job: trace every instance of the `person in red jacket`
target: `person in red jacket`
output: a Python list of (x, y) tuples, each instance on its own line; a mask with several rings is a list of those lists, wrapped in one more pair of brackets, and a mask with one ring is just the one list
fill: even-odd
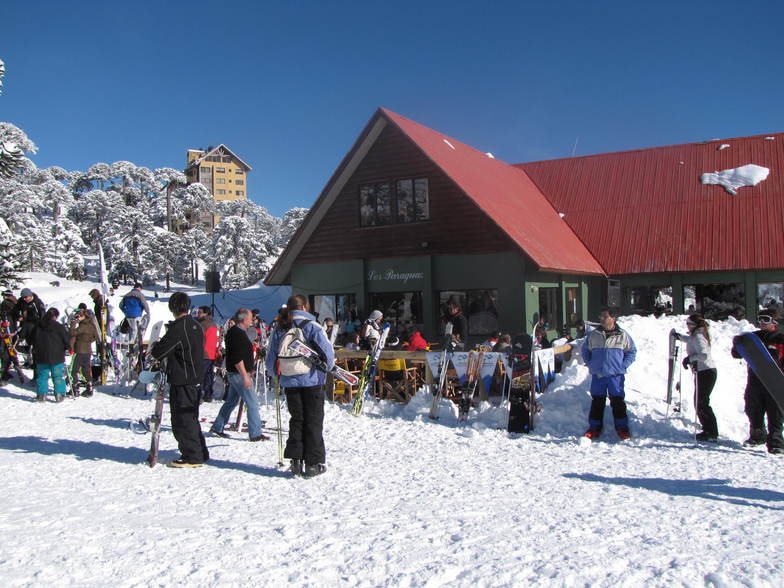
[(430, 344), (424, 339), (419, 331), (414, 331), (412, 335), (409, 338), (407, 342), (403, 345), (403, 349), (407, 351), (411, 351), (428, 350)]
[(205, 402), (212, 402), (213, 398), (214, 374), (214, 366), (219, 354), (219, 346), (218, 329), (213, 321), (211, 308), (208, 306), (200, 306), (196, 312), (196, 319), (202, 327), (205, 336), (204, 359), (204, 375), (202, 387), (202, 400)]

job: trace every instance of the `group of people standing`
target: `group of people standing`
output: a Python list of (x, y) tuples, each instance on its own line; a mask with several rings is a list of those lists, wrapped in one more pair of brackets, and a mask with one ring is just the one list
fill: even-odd
[[(629, 333), (619, 327), (612, 309), (604, 308), (599, 315), (600, 326), (588, 333), (581, 349), (582, 356), (592, 376), (590, 392), (592, 401), (588, 417), (589, 427), (584, 436), (592, 440), (601, 437), (605, 405), (609, 396), (616, 433), (621, 440), (631, 438), (625, 400), (625, 373), (636, 357), (636, 347)], [(710, 404), (710, 398), (717, 379), (717, 371), (712, 352), (709, 324), (700, 314), (690, 314), (686, 320), (687, 334), (679, 334), (678, 339), (686, 344), (686, 354), (682, 361), (683, 367), (692, 371), (695, 376), (695, 405), (696, 415), (702, 430), (694, 436), (698, 441), (717, 442), (719, 434), (717, 420)], [(782, 433), (784, 415), (772, 396), (749, 365), (745, 395), (745, 412), (750, 422), (749, 437), (743, 445), (752, 446), (766, 444), (769, 454), (784, 454), (784, 440)], [(784, 359), (784, 335), (778, 331), (779, 315), (775, 309), (765, 309), (758, 312), (757, 321), (760, 328), (752, 334), (760, 338), (775, 362), (781, 367)], [(733, 349), (732, 357), (740, 358), (739, 354)]]
[[(291, 297), (279, 313), (268, 346), (265, 360), (267, 371), (279, 377), (279, 384), (285, 391), (287, 406), (290, 414), (289, 433), (283, 456), (289, 459), (292, 474), (312, 477), (325, 472), (326, 451), (323, 436), (323, 427), (326, 373), (312, 366), (302, 373), (294, 375), (280, 373), (278, 358), (281, 338), (289, 329), (296, 327), (301, 330), (305, 342), (320, 354), (330, 369), (334, 363), (334, 351), (324, 329), (308, 311), (307, 299), (298, 295)], [(175, 319), (169, 326), (166, 333), (149, 351), (158, 361), (164, 361), (170, 390), (170, 405), (172, 429), (182, 457), (170, 463), (174, 467), (200, 467), (209, 460), (209, 453), (199, 420), (199, 408), (203, 400), (200, 390), (212, 359), (205, 355), (205, 343), (215, 337), (210, 331), (215, 328), (205, 307), (200, 308), (195, 319), (190, 313), (190, 298), (182, 292), (176, 292), (169, 298), (169, 308)], [(249, 331), (253, 327), (254, 316), (250, 309), (241, 308), (235, 314), (225, 335), (225, 359), (229, 385), (221, 408), (208, 433), (225, 438), (224, 428), (241, 398), (247, 411), (249, 441), (254, 442), (270, 439), (262, 431), (258, 397), (253, 385), (254, 366), (256, 355)], [(214, 344), (210, 342), (207, 347), (212, 349)]]

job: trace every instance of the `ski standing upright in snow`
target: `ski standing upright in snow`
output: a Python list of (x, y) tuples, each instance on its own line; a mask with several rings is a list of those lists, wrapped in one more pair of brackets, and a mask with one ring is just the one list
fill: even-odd
[(440, 401), (445, 391), (447, 380), (447, 373), (450, 359), (452, 352), (452, 338), (453, 324), (449, 321), (445, 326), (442, 355), (438, 365), (438, 379), (437, 386), (433, 393), (433, 399), (429, 416), (430, 419), (437, 420), (439, 417)]
[[(669, 350), (667, 388), (665, 400), (667, 404), (667, 415), (673, 402), (674, 392), (679, 392), (679, 399), (673, 408), (673, 412), (680, 412), (681, 408), (680, 395), (681, 389), (680, 366), (680, 353), (679, 336), (675, 329), (671, 329), (668, 340)], [(676, 382), (676, 375), (678, 376)]]
[(387, 323), (384, 327), (375, 349), (370, 353), (366, 359), (363, 371), (359, 381), (359, 390), (354, 400), (352, 408), (352, 414), (356, 415), (360, 415), (363, 409), (365, 398), (371, 397), (375, 383), (375, 377), (379, 358), (384, 347), (391, 327)]

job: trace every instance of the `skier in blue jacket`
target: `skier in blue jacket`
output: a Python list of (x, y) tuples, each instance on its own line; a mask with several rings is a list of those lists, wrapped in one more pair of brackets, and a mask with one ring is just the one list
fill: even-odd
[(286, 307), (281, 310), (276, 328), (271, 336), (265, 365), (269, 372), (278, 375), (281, 387), (285, 388), (287, 404), (290, 415), (289, 432), (284, 457), (291, 459), (291, 470), (295, 475), (316, 476), (326, 471), (325, 460), (326, 454), (323, 436), (323, 427), (326, 374), (298, 356), (292, 356), (283, 348), (289, 331), (296, 328), (300, 329), (303, 342), (317, 352), (329, 370), (334, 366), (334, 350), (324, 330), (313, 315), (309, 313), (307, 299), (301, 295), (293, 295), (288, 299)]
[(626, 370), (636, 358), (636, 346), (627, 332), (617, 326), (613, 310), (604, 307), (599, 314), (601, 326), (588, 334), (582, 348), (582, 356), (592, 376), (590, 392), (592, 397), (592, 402), (589, 414), (589, 428), (585, 434), (588, 439), (596, 439), (601, 435), (606, 398), (609, 394), (617, 435), (623, 440), (631, 438), (625, 401), (624, 382)]

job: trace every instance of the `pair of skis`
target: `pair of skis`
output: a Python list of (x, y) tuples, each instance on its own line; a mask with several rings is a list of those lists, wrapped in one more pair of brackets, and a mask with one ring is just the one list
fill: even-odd
[(471, 406), (481, 374), (481, 369), (484, 362), (484, 353), (481, 351), (477, 352), (471, 351), (468, 356), (465, 385), (462, 387), (458, 404), (459, 408), (458, 417), (458, 422), (464, 422), (468, 420), (469, 413)]
[(452, 353), (452, 341), (453, 323), (447, 322), (445, 328), (443, 346), (444, 347), (441, 358), (438, 365), (438, 381), (436, 389), (433, 392), (433, 398), (429, 418), (435, 420), (439, 418), (440, 403), (445, 391), (447, 380), (447, 373)]
[(362, 413), (365, 400), (373, 395), (373, 388), (375, 385), (375, 379), (378, 361), (383, 350), (391, 327), (388, 324), (384, 326), (376, 346), (366, 358), (358, 385), (358, 392), (354, 400), (351, 411), (356, 417)]

